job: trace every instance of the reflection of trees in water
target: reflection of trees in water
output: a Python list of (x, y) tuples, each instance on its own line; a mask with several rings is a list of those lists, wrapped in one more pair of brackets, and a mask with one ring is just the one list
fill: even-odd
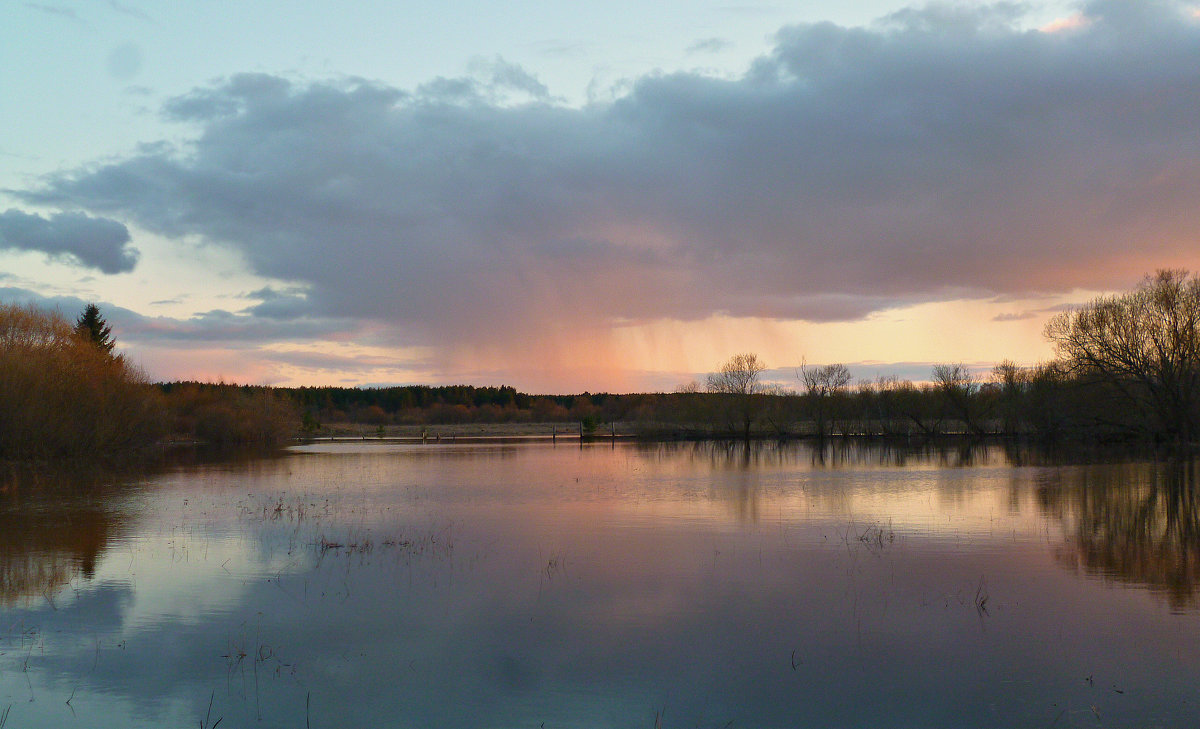
[[(1068, 537), (1055, 551), (1056, 560), (1073, 570), (1146, 587), (1165, 598), (1172, 609), (1200, 609), (1200, 490), (1197, 461), (1147, 461), (1144, 452), (1120, 449), (1040, 449), (1017, 444), (981, 445), (978, 441), (907, 443), (834, 439), (826, 443), (710, 441), (641, 445), (641, 456), (701, 472), (732, 473), (711, 496), (729, 503), (740, 521), (756, 521), (760, 505), (760, 475), (773, 469), (826, 471), (879, 468), (931, 468), (928, 475), (941, 499), (952, 500), (984, 486), (972, 477), (956, 477), (949, 469), (1001, 464), (1032, 471), (1012, 471), (1008, 505), (1014, 513), (1020, 510), (1032, 477), (1041, 512), (1064, 525)], [(813, 490), (811, 497), (838, 511), (839, 487)]]
[(934, 442), (926, 440), (889, 440), (829, 439), (825, 441), (763, 441), (719, 440), (681, 441), (639, 444), (642, 457), (660, 460), (685, 460), (718, 470), (807, 466), (822, 468), (871, 467), (901, 467), (917, 465), (933, 465), (950, 468), (982, 465), (1005, 461), (1006, 455), (1000, 447), (968, 439), (955, 440), (947, 438)]
[[(1005, 460), (1003, 450), (995, 445), (982, 445), (977, 441), (948, 439), (932, 444), (927, 441), (866, 441), (859, 439), (830, 439), (822, 443), (815, 441), (772, 441), (714, 440), (644, 443), (637, 446), (640, 457), (662, 464), (669, 469), (690, 471), (701, 474), (725, 474), (713, 481), (710, 498), (728, 503), (739, 522), (753, 522), (759, 519), (761, 495), (760, 477), (773, 471), (832, 471), (871, 468), (901, 468), (913, 466), (934, 466), (945, 469), (984, 465)], [(840, 504), (844, 495), (839, 491), (824, 490), (813, 497), (827, 502), (832, 499)], [(956, 479), (945, 487), (949, 491), (966, 488), (970, 482)]]
[(1195, 609), (1200, 603), (1197, 593), (1200, 582), (1200, 528), (1195, 461), (1174, 461), (1160, 463), (1108, 464), (1061, 471), (1061, 478), (1041, 485), (1037, 493), (1044, 512), (1070, 525), (1068, 540), (1055, 551), (1056, 559), (1067, 567), (1090, 574), (1144, 586), (1165, 597), (1172, 610)]
[(779, 466), (796, 462), (799, 451), (794, 445), (764, 441), (718, 440), (702, 440), (696, 441), (647, 442), (635, 444), (640, 457), (676, 466), (684, 464), (706, 470), (724, 471)]
[(1000, 450), (977, 439), (961, 438), (943, 438), (936, 441), (925, 439), (901, 440), (832, 440), (823, 445), (812, 444), (812, 464), (826, 467), (874, 467), (901, 468), (909, 466), (934, 465), (943, 468), (959, 468), (991, 464), (1003, 456)]
[(19, 469), (5, 473), (0, 479), (0, 607), (11, 607), (53, 597), (56, 592), (78, 577), (91, 578), (105, 549), (123, 530), (125, 516), (118, 505), (128, 481), (96, 473), (69, 473)]
[(689, 458), (705, 465), (714, 471), (727, 473), (727, 478), (715, 482), (710, 495), (728, 504), (739, 522), (758, 522), (760, 509), (760, 489), (757, 476), (764, 470), (779, 466), (787, 462), (789, 454), (781, 450), (776, 444), (749, 441), (704, 441), (690, 444)]

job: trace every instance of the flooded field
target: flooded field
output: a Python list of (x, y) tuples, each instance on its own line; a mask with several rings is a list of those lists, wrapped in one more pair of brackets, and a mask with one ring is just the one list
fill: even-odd
[(134, 479), (14, 478), (0, 487), (0, 727), (546, 727), (1003, 727), (1196, 726), (1200, 721), (1200, 612), (1200, 515), (1192, 466), (1150, 461), (1060, 465), (998, 448), (913, 452), (861, 447), (814, 452), (807, 444), (530, 444), (329, 444), (298, 448), (274, 459), (186, 466)]

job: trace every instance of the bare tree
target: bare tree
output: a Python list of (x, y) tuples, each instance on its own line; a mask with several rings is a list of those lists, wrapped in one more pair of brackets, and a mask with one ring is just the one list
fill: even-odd
[(765, 391), (765, 404), (763, 410), (763, 417), (767, 425), (778, 438), (783, 439), (789, 435), (791, 426), (795, 424), (799, 418), (800, 410), (800, 397), (795, 393), (778, 386), (770, 386)]
[[(909, 380), (901, 380), (895, 376), (879, 377), (877, 388), (878, 392), (881, 426), (886, 434), (899, 435), (910, 435), (912, 425), (924, 436), (932, 436), (941, 431), (943, 416), (937, 408), (931, 407), (932, 385), (926, 384), (919, 388)], [(902, 423), (906, 426), (902, 431), (900, 427)]]
[(801, 366), (800, 377), (805, 389), (805, 393), (814, 419), (815, 433), (819, 439), (824, 440), (831, 432), (833, 419), (838, 405), (845, 397), (851, 378), (849, 371), (843, 364), (831, 364), (819, 367)]
[(1073, 374), (1095, 378), (1111, 386), (1127, 404), (1149, 416), (1152, 428), (1179, 442), (1193, 442), (1198, 434), (1200, 395), (1200, 279), (1184, 270), (1159, 270), (1131, 292), (1098, 298), (1087, 304), (1054, 317), (1047, 326), (1045, 334), (1055, 346), (1061, 363)]
[(1014, 435), (1022, 429), (1021, 417), (1023, 401), (1030, 377), (1029, 372), (1009, 359), (1005, 359), (994, 366), (988, 384), (994, 390), (997, 399), (1002, 428), (1005, 435)]
[(709, 375), (707, 379), (707, 391), (720, 395), (727, 403), (726, 412), (741, 427), (744, 439), (749, 440), (752, 426), (757, 419), (767, 389), (760, 380), (761, 374), (767, 367), (755, 354), (745, 353), (733, 356), (723, 364), (718, 372)]
[(943, 398), (947, 410), (956, 417), (960, 418), (968, 431), (980, 434), (984, 431), (978, 420), (977, 410), (978, 406), (977, 401), (980, 388), (980, 383), (962, 363), (957, 364), (941, 364), (933, 366), (932, 379), (934, 385)]

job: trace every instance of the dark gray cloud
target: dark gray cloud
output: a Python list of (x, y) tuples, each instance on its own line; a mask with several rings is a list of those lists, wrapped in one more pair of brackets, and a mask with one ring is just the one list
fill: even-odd
[(351, 323), (341, 320), (291, 317), (286, 321), (280, 321), (279, 317), (258, 315), (255, 306), (244, 312), (216, 310), (201, 313), (186, 319), (138, 316), (133, 317), (115, 316), (110, 319), (115, 325), (120, 324), (127, 339), (143, 343), (153, 342), (218, 343), (228, 347), (251, 346), (266, 342), (295, 341), (340, 337), (352, 328)]
[(131, 237), (125, 225), (112, 219), (90, 217), (81, 213), (57, 213), (48, 218), (12, 209), (0, 214), (0, 249), (38, 251), (56, 258), (66, 258), (82, 265), (98, 269), (105, 273), (118, 273), (130, 271), (135, 267), (139, 256), (138, 251), (130, 245)]
[(1128, 285), (1157, 265), (1199, 265), (1195, 212), (1200, 199), (1200, 33), (1197, 19), (1175, 2), (1106, 0), (1081, 6), (1088, 23), (1057, 34), (1019, 29), (1020, 7), (1006, 3), (975, 11), (939, 5), (896, 13), (870, 29), (810, 23), (781, 29), (773, 49), (738, 80), (679, 73), (639, 78), (614, 102), (571, 109), (547, 100), (545, 87), (519, 68), (496, 60), (466, 79), (437, 79), (410, 92), (356, 79), (300, 84), (266, 74), (241, 75), (167, 103), (166, 116), (196, 126), (197, 138), (186, 147), (148, 146), (127, 159), (56, 175), (38, 189), (14, 193), (28, 203), (69, 206), (123, 219), (167, 237), (199, 236), (240, 250), (257, 273), (306, 285), (307, 296), (265, 301), (250, 313), (254, 322), (369, 319), (397, 323), (411, 341), (453, 347), (467, 342), (514, 346), (620, 322), (726, 314), (812, 320), (853, 319), (882, 308), (944, 298), (1006, 296)]
[(248, 297), (260, 299), (261, 303), (248, 308), (244, 313), (250, 314), (254, 316), (277, 320), (294, 320), (314, 314), (313, 308), (306, 295), (298, 293), (283, 292), (267, 287), (250, 293)]

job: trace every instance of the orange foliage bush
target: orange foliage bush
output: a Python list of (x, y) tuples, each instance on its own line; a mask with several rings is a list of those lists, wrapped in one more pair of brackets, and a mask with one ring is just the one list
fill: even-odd
[(28, 306), (0, 305), (0, 458), (19, 460), (77, 458), (97, 460), (118, 460), (154, 444), (162, 435), (165, 421), (162, 400), (140, 371), (127, 363), (121, 355), (113, 356), (80, 337), (61, 315)]

